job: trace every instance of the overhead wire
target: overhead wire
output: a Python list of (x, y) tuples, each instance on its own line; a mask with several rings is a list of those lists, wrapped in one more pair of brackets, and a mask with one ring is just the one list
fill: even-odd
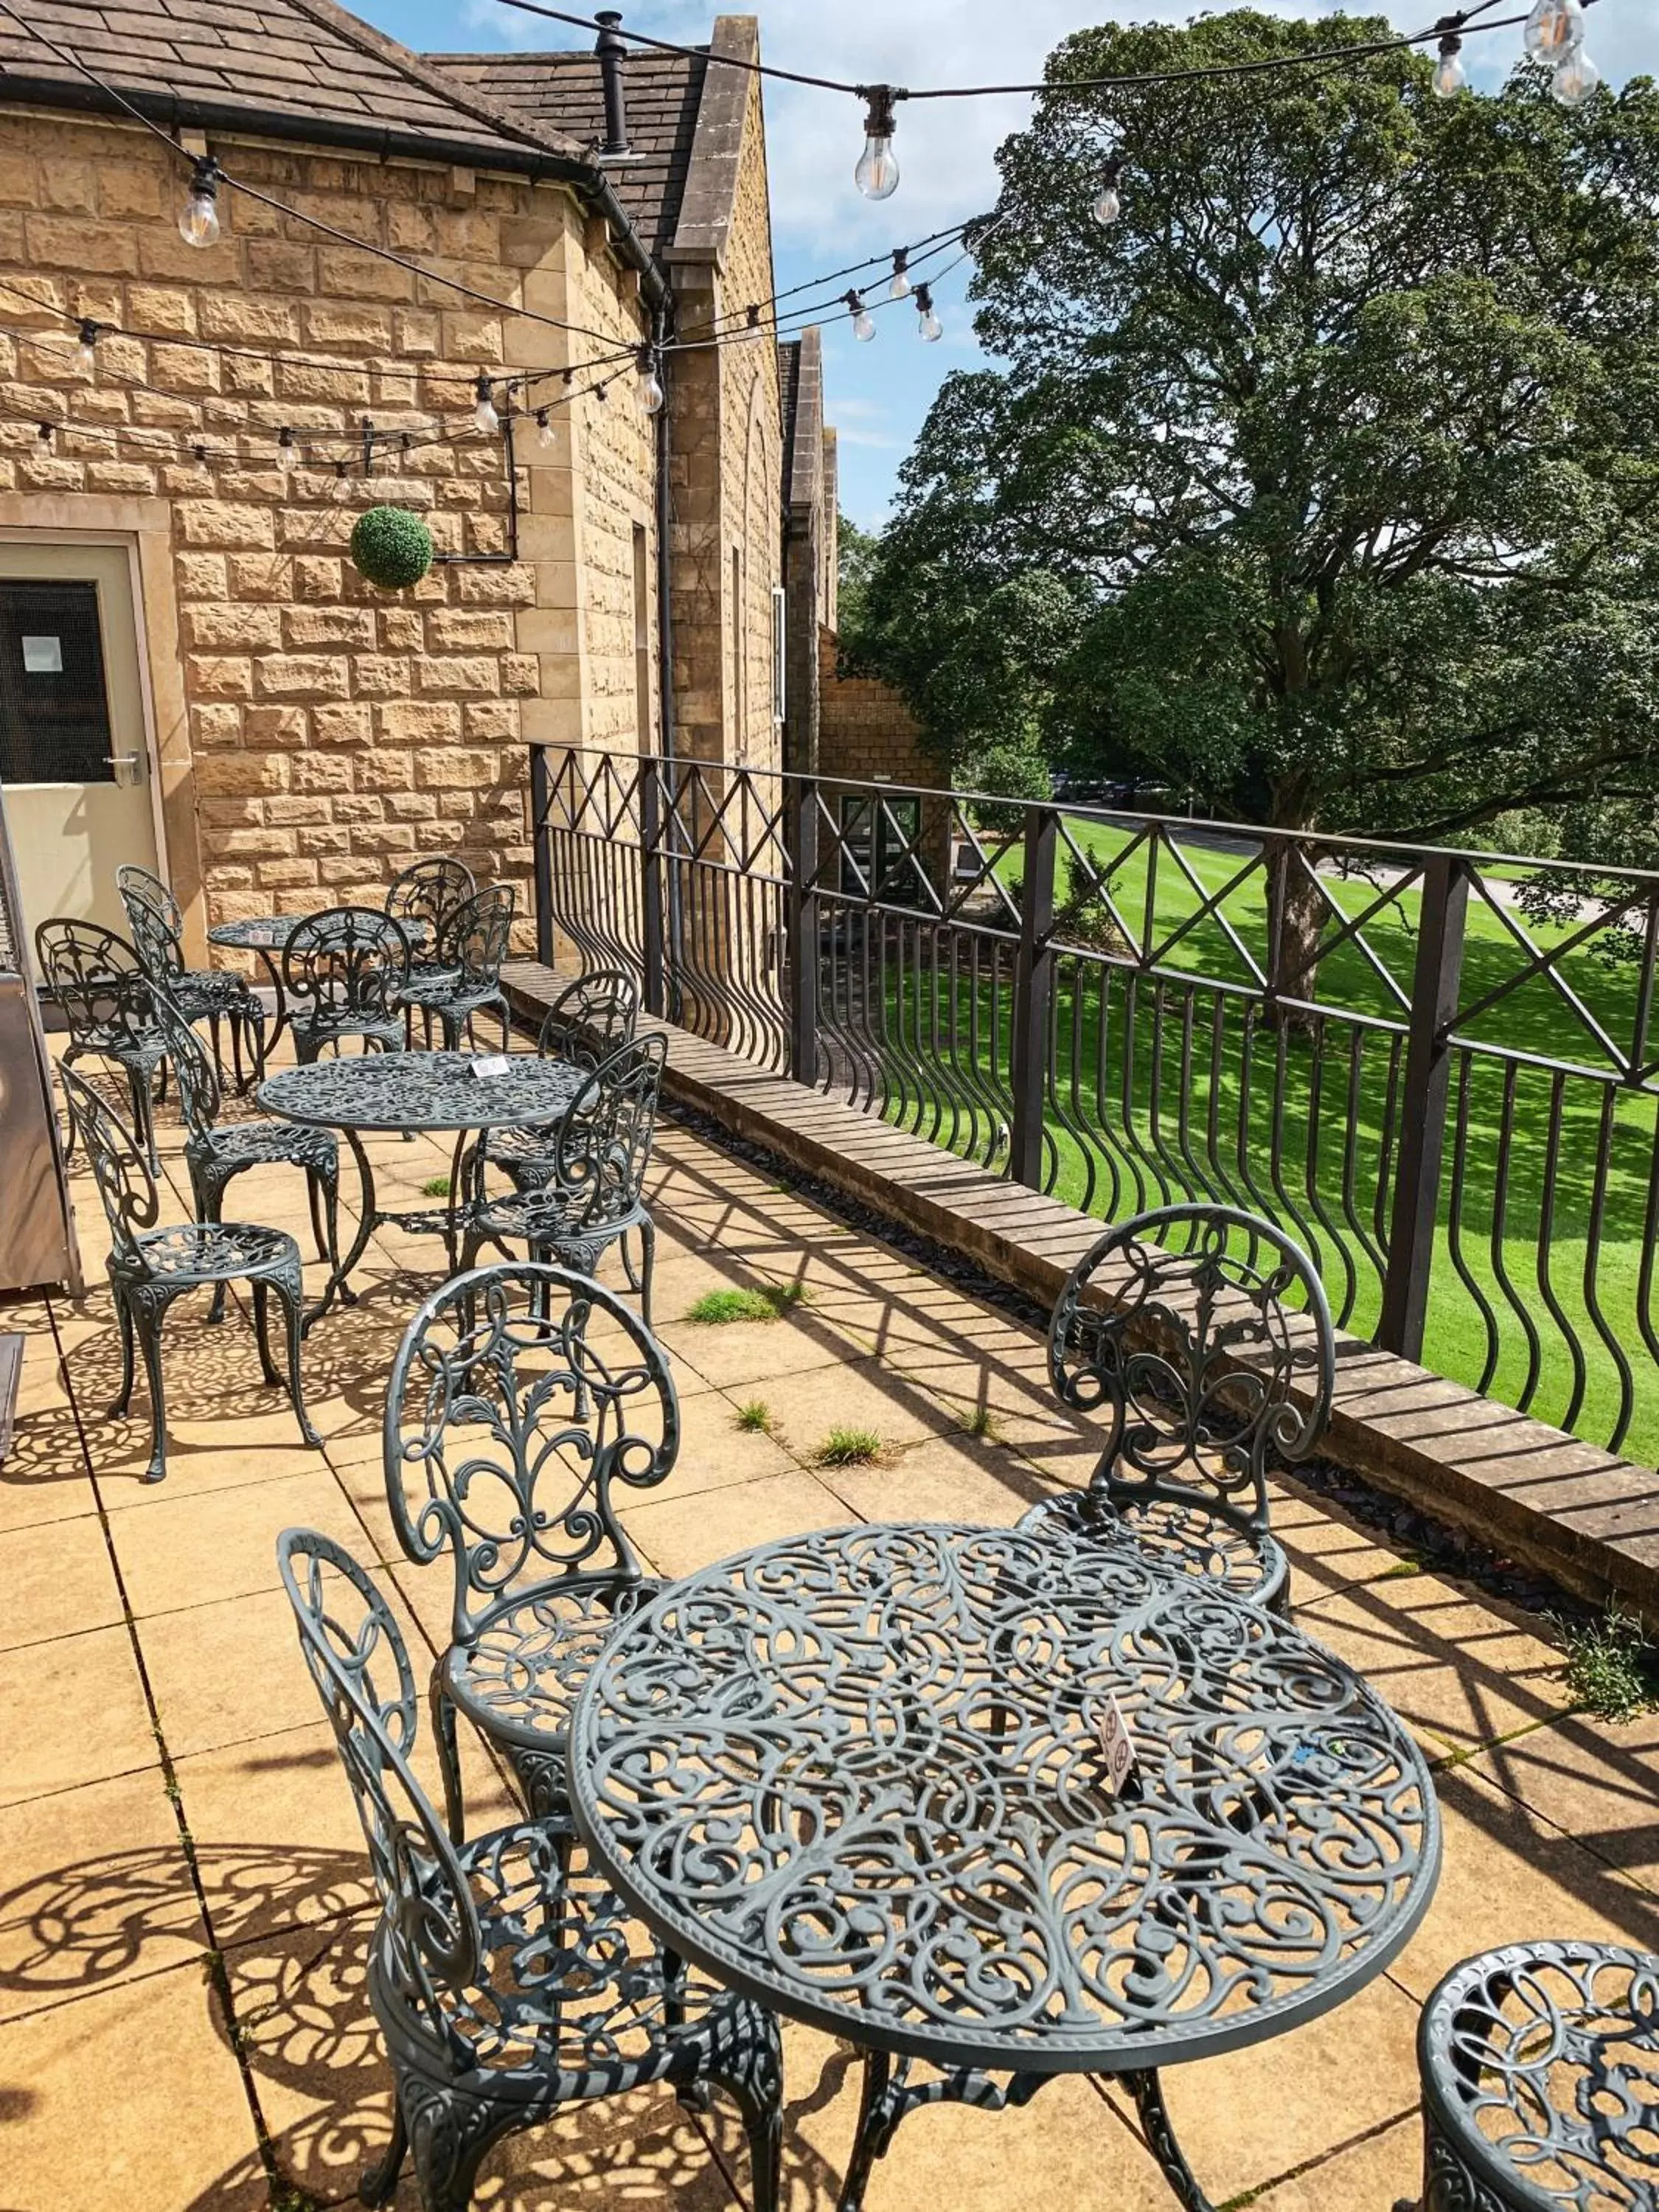
[[(1443, 15), (1421, 31), (1300, 53), (1188, 66), (1183, 69), (1008, 83), (908, 88), (872, 81), (858, 82), (797, 70), (748, 56), (720, 55), (720, 64), (762, 77), (864, 99), (879, 90), (895, 100), (937, 100), (1042, 95), (1061, 92), (1124, 89), (1255, 75), (1285, 68), (1316, 67), (1401, 51), (1442, 36), (1449, 29), (1494, 29), (1527, 20), (1524, 15), (1482, 22), (1475, 20), (1498, 0), (1478, 0), (1475, 6)], [(708, 58), (708, 48), (662, 38), (619, 25), (602, 26), (597, 17), (545, 5), (544, 0), (499, 0), (499, 4), (531, 15), (597, 33), (606, 28), (627, 42), (686, 57)]]

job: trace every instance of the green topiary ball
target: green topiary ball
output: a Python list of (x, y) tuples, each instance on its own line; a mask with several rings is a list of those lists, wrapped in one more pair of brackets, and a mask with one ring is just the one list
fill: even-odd
[(430, 530), (417, 516), (397, 507), (381, 506), (365, 510), (353, 527), (349, 548), (351, 559), (358, 572), (372, 583), (387, 589), (401, 589), (418, 582), (429, 570), (434, 554)]

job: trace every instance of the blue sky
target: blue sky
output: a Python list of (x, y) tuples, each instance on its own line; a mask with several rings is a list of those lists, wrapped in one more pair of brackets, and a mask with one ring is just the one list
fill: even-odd
[[(858, 195), (851, 173), (862, 143), (861, 112), (850, 98), (771, 82), (765, 91), (778, 284), (782, 288), (963, 219), (994, 203), (996, 145), (1024, 121), (1028, 103), (1018, 99), (921, 103), (900, 109), (901, 185), (888, 202), (872, 204)], [(922, 84), (1035, 79), (1049, 49), (1071, 29), (1113, 13), (1058, 0), (759, 0), (763, 57), (778, 64), (850, 81)], [(921, 344), (908, 304), (881, 313), (874, 341), (854, 343), (843, 311), (825, 320), (828, 414), (840, 432), (842, 507), (866, 527), (878, 525), (890, 501), (896, 472), (945, 374), (979, 360), (963, 297), (966, 266), (943, 282), (937, 303), (945, 333), (937, 344)], [(592, 46), (590, 34), (525, 16), (489, 0), (354, 0), (361, 14), (412, 46), (429, 52)], [(1589, 13), (1589, 47), (1610, 82), (1659, 67), (1659, 0), (1600, 0)], [(692, 42), (706, 38), (715, 9), (704, 0), (655, 0), (629, 8), (624, 0), (624, 27)], [(1475, 82), (1502, 75), (1520, 49), (1518, 28), (1469, 40), (1465, 54)], [(1122, 20), (1186, 20), (1191, 9), (1144, 0), (1121, 11)], [(1384, 8), (1402, 29), (1421, 29), (1432, 8)], [(575, 12), (592, 13), (585, 0), (568, 0)], [(1285, 13), (1325, 13), (1311, 3)]]

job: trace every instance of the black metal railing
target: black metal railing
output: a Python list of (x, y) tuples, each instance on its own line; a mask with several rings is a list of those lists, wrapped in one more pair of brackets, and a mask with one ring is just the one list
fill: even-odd
[(538, 916), (544, 957), (562, 939), (586, 963), (632, 966), (653, 1010), (712, 1040), (1103, 1218), (1206, 1194), (1269, 1214), (1310, 1249), (1342, 1326), (1561, 1426), (1650, 1461), (1659, 1454), (1659, 1322), (1653, 1281), (1659, 1231), (1659, 1053), (1652, 1038), (1659, 874), (1582, 869), (1484, 855), (599, 752), (532, 753)]

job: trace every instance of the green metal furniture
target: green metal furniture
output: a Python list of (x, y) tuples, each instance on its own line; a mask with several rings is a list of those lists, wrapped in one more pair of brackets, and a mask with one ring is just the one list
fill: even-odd
[[(71, 1040), (61, 1056), (64, 1067), (89, 1055), (113, 1061), (128, 1079), (134, 1122), (150, 1172), (159, 1173), (150, 1090), (158, 1068), (165, 1069), (165, 1043), (155, 1013), (153, 991), (131, 945), (102, 925), (56, 918), (39, 925), (35, 933), (37, 958), (46, 992), (63, 1013)], [(71, 1102), (65, 1152), (72, 1152), (78, 1126)]]
[(1198, 1203), (1152, 1209), (1106, 1231), (1074, 1267), (1055, 1304), (1048, 1344), (1049, 1377), (1063, 1405), (1104, 1415), (1106, 1438), (1087, 1486), (1034, 1507), (1019, 1525), (1100, 1530), (1112, 1537), (1126, 1524), (1138, 1542), (1221, 1582), (1234, 1594), (1280, 1608), (1288, 1603), (1288, 1559), (1268, 1530), (1267, 1463), (1273, 1455), (1290, 1462), (1311, 1452), (1328, 1421), (1334, 1382), (1334, 1341), (1323, 1290), (1310, 1260), (1270, 1221), (1229, 1207)]
[[(313, 1230), (320, 1257), (337, 1267), (338, 1145), (331, 1133), (269, 1119), (220, 1123), (221, 1089), (211, 1059), (182, 1015), (165, 994), (155, 994), (155, 1009), (176, 1078), (180, 1109), (187, 1133), (185, 1151), (198, 1218), (206, 1223), (222, 1220), (223, 1192), (236, 1176), (255, 1166), (289, 1164), (306, 1174)], [(219, 1285), (208, 1317), (216, 1322), (222, 1316), (227, 1287)]]
[(151, 1400), (152, 1444), (144, 1480), (159, 1481), (166, 1474), (166, 1419), (161, 1346), (162, 1327), (172, 1304), (189, 1291), (246, 1279), (252, 1289), (255, 1332), (264, 1379), (275, 1387), (283, 1387), (268, 1340), (268, 1298), (274, 1296), (283, 1313), (287, 1356), (287, 1385), (305, 1443), (321, 1449), (305, 1409), (300, 1365), (302, 1291), (299, 1247), (287, 1233), (253, 1224), (212, 1222), (160, 1226), (156, 1181), (126, 1129), (97, 1091), (79, 1075), (60, 1066), (59, 1072), (76, 1123), (82, 1132), (112, 1239), (106, 1266), (121, 1334), (124, 1378), (111, 1418), (127, 1413), (133, 1387), (135, 1336), (143, 1361)]
[(1653, 2212), (1659, 2204), (1659, 1956), (1589, 1941), (1524, 1942), (1485, 1953), (1455, 1966), (1431, 1993), (1419, 2025), (1418, 2045), (1425, 2130), (1424, 2189), (1420, 2209), (1405, 2201), (1395, 2212)]
[[(485, 1243), (527, 1245), (532, 1260), (550, 1260), (591, 1277), (611, 1245), (620, 1244), (629, 1285), (640, 1295), (642, 1317), (649, 1327), (656, 1237), (642, 1190), (651, 1156), (666, 1047), (660, 1032), (625, 1045), (591, 1073), (557, 1127), (547, 1179), (490, 1200), (480, 1186), (487, 1144), (472, 1154), (476, 1194), (468, 1212), (461, 1266), (470, 1269)], [(635, 1272), (627, 1241), (637, 1232), (641, 1258)]]
[[(634, 1038), (641, 1003), (639, 986), (626, 970), (590, 970), (563, 988), (546, 1011), (537, 1047), (542, 1056), (589, 1071)], [(484, 1159), (503, 1170), (520, 1190), (537, 1187), (553, 1175), (558, 1131), (556, 1127), (493, 1130), (485, 1140)]]
[(403, 995), (410, 975), (410, 947), (407, 934), (397, 921), (373, 908), (346, 905), (302, 918), (289, 935), (282, 956), (283, 986), (297, 1060), (306, 1066), (349, 1039), (360, 1040), (365, 1051), (401, 1052), (406, 1042)]
[[(169, 887), (148, 869), (126, 864), (117, 870), (117, 887), (129, 921), (134, 948), (149, 981), (158, 990), (166, 990), (188, 1023), (209, 1023), (216, 1070), (222, 1070), (221, 1024), (229, 1027), (234, 1074), (238, 1090), (245, 1090), (262, 1072), (265, 1054), (264, 1007), (246, 978), (229, 969), (190, 969), (183, 954), (183, 915)], [(249, 1066), (244, 1071), (242, 1044), (246, 1036)]]
[(428, 1029), (434, 1015), (440, 1022), (445, 1049), (458, 1051), (477, 1014), (489, 1009), (498, 1012), (502, 1026), (502, 1050), (508, 1048), (511, 1036), (511, 1014), (501, 983), (501, 969), (508, 949), (516, 896), (511, 885), (491, 885), (468, 898), (453, 912), (437, 940), (435, 960), (429, 967), (413, 966), (402, 995), (405, 1007), (422, 1013)]
[(279, 1570), (295, 1616), (303, 1656), (332, 1727), (369, 1851), (382, 1911), (369, 1950), (368, 1996), (392, 2063), (397, 2099), (392, 2141), (383, 2158), (359, 2183), (362, 2203), (388, 2203), (411, 2150), (423, 2212), (466, 2212), (482, 2162), (494, 2144), (572, 2106), (665, 2081), (694, 2110), (705, 2107), (711, 2087), (724, 2087), (738, 2103), (750, 2148), (753, 2212), (778, 2212), (782, 2067), (777, 2023), (760, 2006), (696, 1972), (654, 1941), (580, 1853), (568, 1815), (513, 1824), (458, 1846), (447, 1835), (410, 1769), (417, 1729), (416, 1692), (405, 1646), (393, 1615), (367, 1572), (328, 1537), (289, 1528), (278, 1540)]
[(571, 1704), (614, 1622), (659, 1586), (644, 1578), (614, 1508), (617, 1492), (652, 1490), (672, 1471), (680, 1442), (679, 1407), (665, 1356), (640, 1320), (607, 1291), (566, 1270), (514, 1261), (459, 1275), (428, 1299), (410, 1325), (395, 1362), (385, 1405), (384, 1461), (390, 1515), (403, 1551), (418, 1566), (449, 1555), (453, 1571), (453, 1640), (434, 1674), (434, 1709), (452, 1833), (459, 1839), (463, 1822), (455, 1715), (461, 1713), (509, 1759), (532, 1815), (566, 1810), (565, 1746)]

